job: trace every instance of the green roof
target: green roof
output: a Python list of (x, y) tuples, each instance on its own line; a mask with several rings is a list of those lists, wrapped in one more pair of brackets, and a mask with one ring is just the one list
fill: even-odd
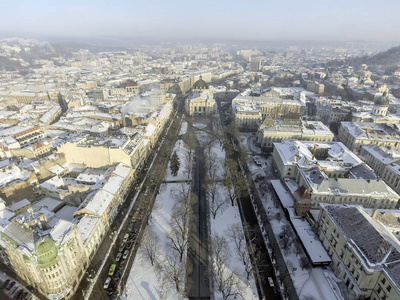
[(36, 247), (35, 245), (36, 251), (37, 261), (40, 266), (43, 267), (47, 267), (57, 262), (58, 260), (58, 251), (54, 241), (50, 238), (44, 238), (37, 242)]

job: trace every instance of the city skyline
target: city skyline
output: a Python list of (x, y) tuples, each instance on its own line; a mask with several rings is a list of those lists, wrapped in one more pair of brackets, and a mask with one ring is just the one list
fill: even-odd
[(49, 37), (75, 37), (79, 38), (92, 37), (138, 38), (227, 39), (264, 41), (266, 40), (281, 41), (293, 40), (342, 41), (364, 40), (373, 41), (396, 41), (400, 35), (400, 22), (394, 13), (400, 9), (400, 3), (393, 1), (386, 1), (384, 7), (379, 1), (354, 1), (350, 3), (342, 0), (328, 3), (311, 0), (306, 4), (292, 0), (281, 3), (254, 1), (245, 3), (241, 1), (219, 1), (215, 3), (207, 0), (200, 3), (189, 3), (178, 0), (166, 4), (158, 0), (137, 2), (119, 1), (118, 5), (104, 1), (87, 1), (83, 4), (79, 1), (53, 2), (46, 0), (33, 3), (27, 1), (9, 2), (3, 9), (3, 15), (0, 21), (0, 36)]

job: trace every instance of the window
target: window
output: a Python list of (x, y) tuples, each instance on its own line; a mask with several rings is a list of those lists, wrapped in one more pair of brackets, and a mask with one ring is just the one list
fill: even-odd
[(386, 287), (387, 291), (390, 292), (391, 290), (391, 286), (390, 285)]

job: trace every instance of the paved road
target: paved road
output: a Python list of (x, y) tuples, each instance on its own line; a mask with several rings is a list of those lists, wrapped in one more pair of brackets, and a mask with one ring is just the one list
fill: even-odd
[[(192, 194), (193, 193), (197, 195), (197, 201), (194, 206), (194, 213), (196, 217), (193, 221), (194, 225), (189, 235), (188, 259), (190, 263), (191, 271), (189, 268), (188, 281), (190, 285), (188, 293), (188, 298), (192, 300), (201, 300), (210, 299), (209, 276), (208, 268), (209, 264), (208, 255), (208, 220), (207, 213), (208, 209), (205, 189), (204, 184), (205, 175), (204, 164), (204, 151), (197, 140), (194, 158), (195, 160), (193, 174)], [(194, 134), (193, 132), (189, 132), (186, 134)]]

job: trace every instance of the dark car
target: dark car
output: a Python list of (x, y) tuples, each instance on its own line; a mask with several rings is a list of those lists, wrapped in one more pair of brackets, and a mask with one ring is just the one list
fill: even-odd
[(128, 242), (126, 245), (126, 249), (130, 249), (132, 245), (132, 242)]
[(123, 269), (125, 265), (125, 261), (122, 261), (119, 266), (119, 269), (122, 270)]
[(17, 300), (23, 292), (23, 289), (22, 288), (20, 289), (14, 294), (13, 299)]
[(11, 289), (16, 283), (17, 282), (13, 281), (9, 283), (6, 288), (7, 291), (11, 290)]
[(23, 292), (19, 298), (19, 300), (29, 299), (28, 298), (28, 292), (26, 291), (24, 292)]
[(113, 280), (119, 280), (120, 278), (120, 272), (118, 269), (115, 273), (113, 278), (115, 279)]
[(10, 280), (11, 279), (7, 279), (7, 280), (1, 283), (0, 288), (3, 289), (4, 288), (9, 284)]
[(111, 282), (108, 288), (107, 287), (107, 291), (108, 295), (112, 295), (114, 293), (116, 285), (114, 281), (111, 281)]

